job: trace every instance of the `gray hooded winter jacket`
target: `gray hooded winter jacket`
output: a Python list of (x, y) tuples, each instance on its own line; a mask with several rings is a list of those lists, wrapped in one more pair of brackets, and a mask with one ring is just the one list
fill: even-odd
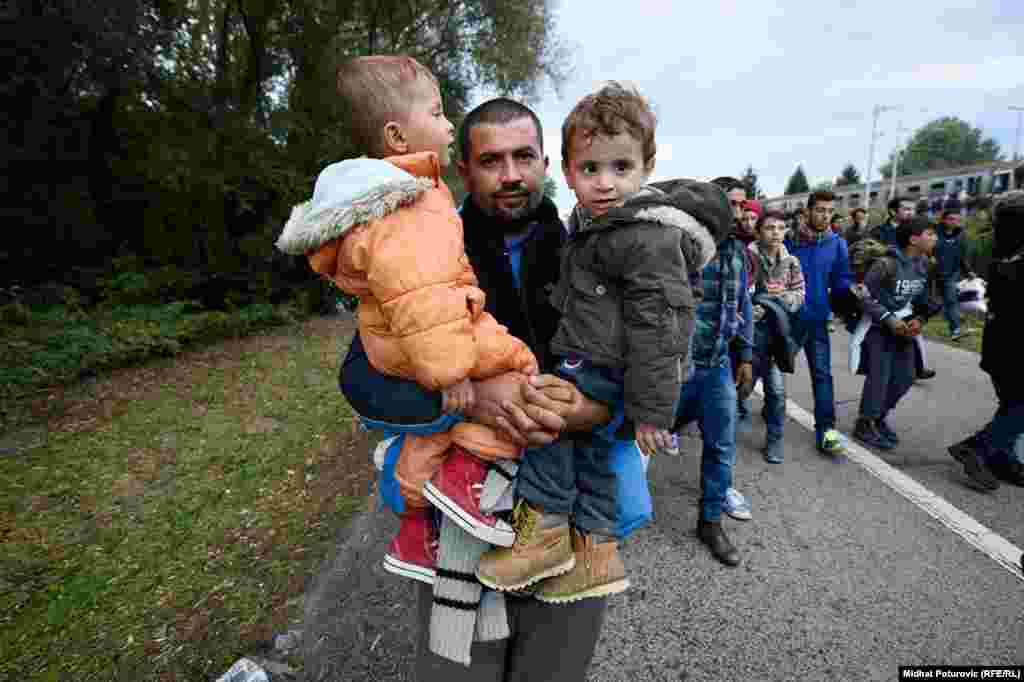
[(623, 205), (593, 220), (578, 206), (569, 222), (570, 236), (562, 255), (560, 277), (551, 301), (563, 314), (551, 346), (555, 356), (580, 356), (599, 366), (622, 372), (626, 417), (634, 421), (671, 429), (684, 377), (696, 306), (700, 299), (699, 271), (715, 257), (716, 244), (731, 232), (733, 217), (725, 194), (715, 185), (689, 180), (673, 180), (646, 186)]

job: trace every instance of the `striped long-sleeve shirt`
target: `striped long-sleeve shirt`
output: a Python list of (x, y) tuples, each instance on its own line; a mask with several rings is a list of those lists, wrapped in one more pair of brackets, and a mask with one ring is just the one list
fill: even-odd
[(778, 299), (790, 313), (795, 313), (803, 304), (806, 293), (806, 287), (799, 259), (789, 253), (784, 244), (780, 246), (780, 251), (774, 259), (761, 252), (756, 241), (748, 246), (758, 262), (755, 281), (755, 294), (767, 294)]

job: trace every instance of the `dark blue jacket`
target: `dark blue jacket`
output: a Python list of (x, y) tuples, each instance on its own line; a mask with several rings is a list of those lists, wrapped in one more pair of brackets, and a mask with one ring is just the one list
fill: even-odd
[(947, 232), (945, 226), (941, 226), (934, 252), (938, 267), (937, 273), (940, 278), (958, 280), (966, 258), (966, 241), (962, 229), (958, 228), (952, 232)]
[(829, 230), (825, 230), (817, 240), (809, 240), (798, 235), (793, 239), (787, 240), (786, 245), (788, 251), (799, 259), (806, 285), (805, 302), (798, 314), (800, 320), (804, 322), (825, 322), (831, 313), (829, 298), (831, 293), (850, 290), (852, 278), (846, 241)]

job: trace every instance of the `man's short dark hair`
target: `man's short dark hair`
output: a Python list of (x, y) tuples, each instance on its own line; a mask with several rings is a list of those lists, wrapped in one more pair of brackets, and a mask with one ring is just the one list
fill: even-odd
[(896, 195), (890, 200), (887, 205), (888, 210), (895, 212), (899, 210), (902, 203), (907, 202), (912, 202), (912, 200), (908, 198)]
[(716, 185), (722, 189), (722, 191), (727, 193), (734, 189), (741, 189), (746, 190), (746, 187), (743, 182), (736, 178), (729, 176), (721, 176), (712, 180), (711, 183)]
[(760, 230), (763, 224), (768, 220), (779, 220), (785, 222), (787, 220), (786, 215), (783, 211), (775, 209), (769, 209), (760, 216), (756, 224), (756, 229)]
[(935, 230), (934, 226), (928, 219), (920, 217), (915, 218), (899, 226), (896, 231), (895, 238), (897, 246), (901, 249), (905, 249), (909, 244), (912, 237), (916, 236), (920, 236), (929, 230)]
[(858, 213), (865, 214), (868, 212), (862, 207), (858, 207), (853, 210), (851, 214), (852, 217), (855, 217)]
[(808, 209), (813, 208), (817, 203), (821, 202), (834, 201), (835, 197), (834, 193), (828, 190), (819, 190), (814, 192), (808, 197), (807, 204)]
[(530, 118), (533, 122), (535, 127), (539, 149), (543, 155), (543, 135), (541, 122), (535, 112), (528, 107), (512, 99), (501, 97), (485, 102), (470, 111), (463, 120), (458, 132), (458, 141), (461, 159), (465, 163), (470, 159), (470, 132), (476, 125), (503, 125), (524, 118)]

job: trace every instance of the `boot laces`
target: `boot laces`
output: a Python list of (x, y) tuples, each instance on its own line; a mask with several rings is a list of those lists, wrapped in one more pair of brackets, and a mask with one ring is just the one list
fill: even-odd
[(516, 534), (516, 543), (528, 541), (536, 524), (539, 515), (532, 513), (532, 511), (524, 500), (520, 500), (513, 510), (512, 524)]

